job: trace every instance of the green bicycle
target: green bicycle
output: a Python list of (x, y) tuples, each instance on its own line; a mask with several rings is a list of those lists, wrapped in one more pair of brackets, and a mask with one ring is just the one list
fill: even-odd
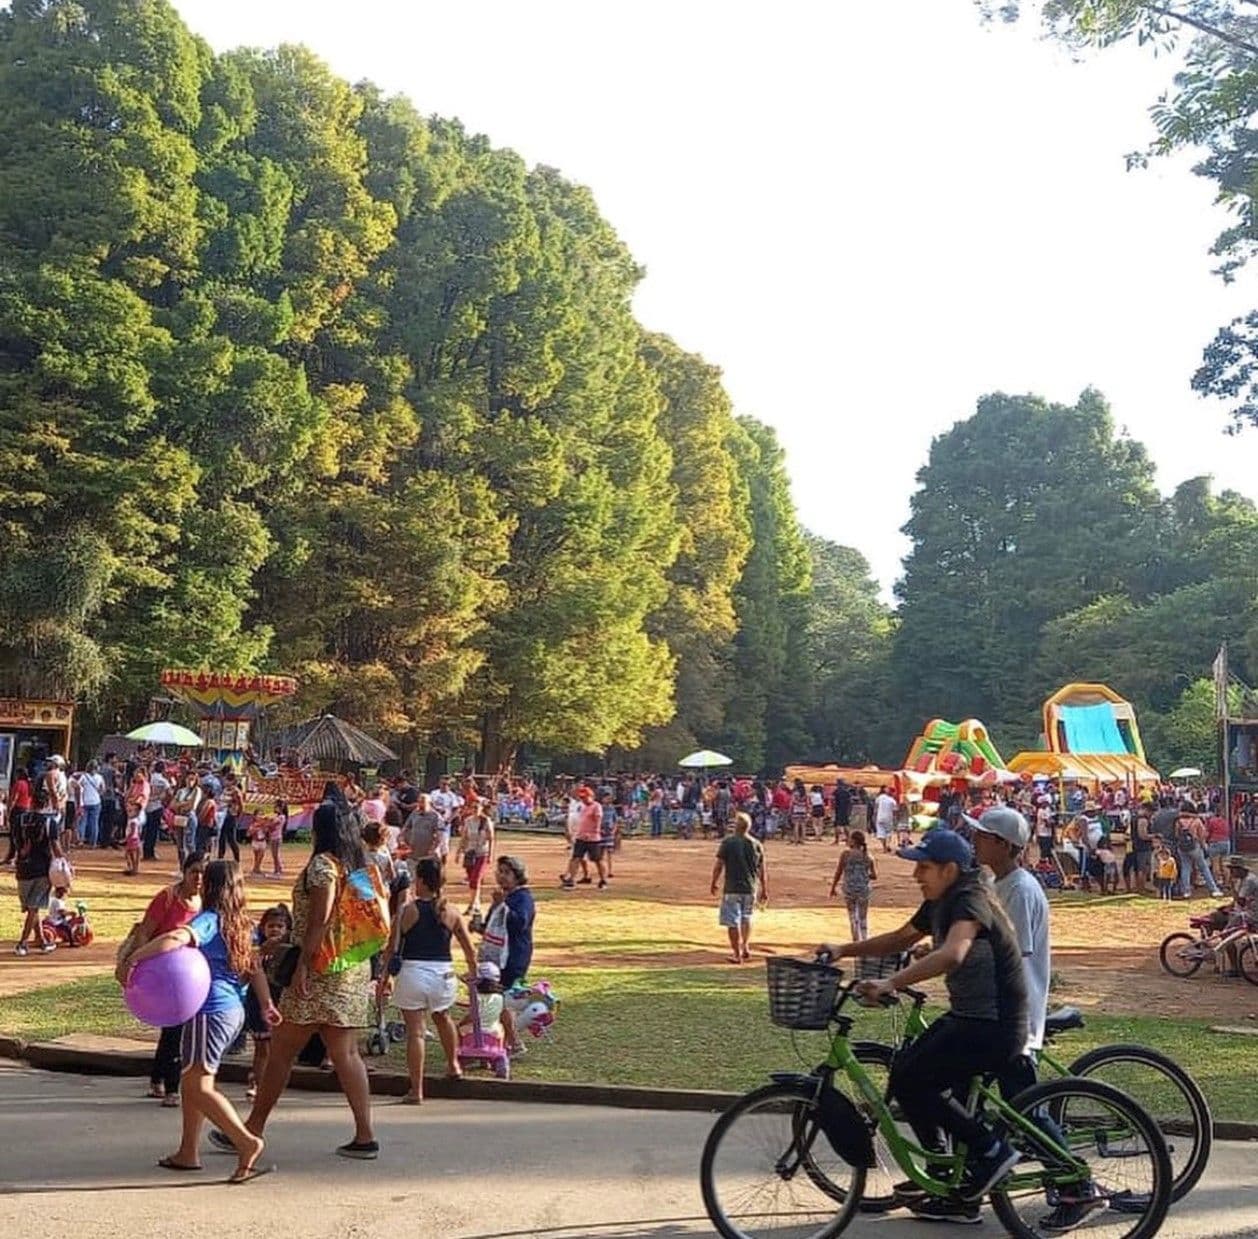
[[(1058, 1036), (1084, 1027), (1084, 1017), (1075, 1007), (1064, 1007), (1047, 1015), (1044, 1048), (1038, 1055), (1038, 1066), (1054, 1076), (1082, 1076), (1101, 1080), (1123, 1091), (1154, 1119), (1166, 1139), (1172, 1167), (1171, 1202), (1180, 1201), (1197, 1183), (1208, 1165), (1213, 1143), (1212, 1116), (1207, 1099), (1191, 1076), (1172, 1059), (1145, 1046), (1120, 1043), (1099, 1046), (1066, 1064), (1049, 1049)], [(884, 1087), (896, 1049), (921, 1035), (928, 1026), (923, 1009), (928, 995), (911, 988), (900, 991), (912, 1004), (894, 1045), (861, 1040), (852, 1043), (853, 1055)], [(861, 1211), (875, 1213), (892, 1210), (900, 1205), (891, 1189), (895, 1179), (895, 1162), (879, 1139), (875, 1138), (876, 1166), (868, 1176)], [(862, 1100), (852, 1096), (859, 1109)]]
[[(707, 1214), (723, 1239), (830, 1239), (848, 1226), (859, 1210), (869, 1169), (875, 1166), (875, 1134), (919, 1196), (954, 1197), (962, 1185), (966, 1158), (964, 1147), (945, 1155), (929, 1153), (903, 1134), (889, 1101), (858, 1059), (849, 1039), (855, 1020), (841, 1011), (857, 987), (831, 965), (782, 958), (768, 960), (770, 1018), (785, 1027), (833, 1031), (827, 1060), (810, 1074), (773, 1073), (772, 1082), (745, 1095), (719, 1117), (705, 1143), (699, 1171)], [(1050, 1221), (1060, 1204), (1086, 1202), (1071, 1229), (1098, 1239), (1147, 1239), (1157, 1233), (1170, 1206), (1171, 1168), (1164, 1137), (1152, 1119), (1124, 1093), (1103, 1082), (1079, 1076), (1041, 1082), (1007, 1103), (988, 1078), (972, 1081), (967, 1105), (1000, 1131), (1020, 1154), (1021, 1162), (991, 1189), (990, 1199), (998, 1220), (1016, 1239), (1038, 1239), (1063, 1232)], [(838, 1085), (841, 1080), (861, 1098), (861, 1108)]]

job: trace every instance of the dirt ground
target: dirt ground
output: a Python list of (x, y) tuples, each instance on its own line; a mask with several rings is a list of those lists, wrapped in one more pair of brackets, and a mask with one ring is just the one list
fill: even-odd
[[(560, 838), (503, 832), (498, 851), (519, 854), (529, 866), (532, 885), (541, 900), (537, 960), (545, 966), (707, 967), (723, 963), (726, 952), (709, 889), (715, 841), (629, 838), (614, 858), (615, 876), (607, 892), (588, 886), (560, 894), (557, 879), (567, 854)], [(1238, 1022), (1258, 1018), (1258, 987), (1217, 977), (1207, 967), (1187, 981), (1168, 976), (1157, 963), (1157, 946), (1167, 933), (1187, 927), (1188, 908), (1204, 912), (1215, 901), (1197, 897), (1189, 905), (1123, 896), (1066, 895), (1053, 896), (1054, 971), (1060, 975), (1053, 999), (1115, 1014), (1191, 1016)], [(766, 847), (771, 901), (756, 925), (756, 954), (802, 952), (818, 941), (846, 938), (846, 916), (840, 902), (826, 898), (839, 850), (830, 842), (811, 841), (800, 847), (774, 840)], [(18, 959), (6, 950), (0, 953), (0, 996), (111, 970), (118, 932), (109, 931), (89, 948)], [(117, 854), (98, 853), (74, 859), (91, 906), (114, 906), (114, 927), (138, 917), (147, 899), (169, 877), (163, 865), (137, 879), (122, 879)], [(878, 874), (871, 904), (871, 928), (875, 934), (901, 923), (921, 901), (908, 861), (875, 852)], [(249, 879), (250, 903), (258, 907), (287, 897), (288, 882)], [(11, 908), (15, 893), (11, 869), (0, 874), (0, 900)], [(291, 874), (300, 867), (304, 849), (294, 845), (284, 859)], [(458, 880), (450, 893), (462, 899)]]

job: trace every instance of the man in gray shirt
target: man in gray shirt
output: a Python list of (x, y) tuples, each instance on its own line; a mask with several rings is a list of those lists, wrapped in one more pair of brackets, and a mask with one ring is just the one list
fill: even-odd
[(442, 831), (442, 820), (430, 806), (430, 800), (428, 794), (420, 793), (416, 805), (404, 824), (401, 839), (411, 850), (407, 864), (413, 876), (415, 864), (418, 860), (436, 855), (436, 845)]

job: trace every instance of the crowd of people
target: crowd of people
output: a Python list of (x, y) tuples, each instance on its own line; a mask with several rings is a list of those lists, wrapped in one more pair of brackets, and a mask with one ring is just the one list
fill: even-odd
[[(10, 852), (25, 917), (17, 954), (40, 942), (39, 924), (54, 899), (50, 884), (63, 864), (68, 887), (76, 849), (122, 846), (134, 874), (129, 825), (119, 834), (114, 818), (144, 818), (139, 859), (159, 860), (159, 848), (174, 846), (174, 881), (158, 890), (118, 951), (117, 978), (124, 985), (143, 962), (170, 951), (198, 949), (209, 965), (210, 991), (191, 1021), (161, 1030), (152, 1063), (149, 1094), (166, 1106), (183, 1107), (180, 1145), (159, 1163), (173, 1173), (199, 1170), (200, 1131), (209, 1123), (212, 1142), (237, 1156), (232, 1182), (244, 1183), (264, 1172), (265, 1127), (297, 1060), (334, 1070), (353, 1116), (353, 1137), (336, 1152), (363, 1160), (378, 1156), (367, 1076), (358, 1041), (375, 1004), (391, 1000), (404, 1019), (411, 1086), (404, 1102), (422, 1104), (427, 1019), (431, 1017), (445, 1050), (447, 1075), (461, 1075), (451, 1014), (461, 976), (472, 995), (502, 994), (524, 984), (532, 958), (535, 911), (526, 864), (516, 855), (496, 855), (492, 813), (473, 781), (442, 778), (424, 793), (407, 777), (363, 789), (350, 777), (327, 782), (311, 820), (311, 853), (295, 878), (289, 902), (250, 910), (235, 832), (243, 803), (236, 772), (140, 755), (125, 763), (108, 758), (67, 775), (63, 758), (51, 755), (39, 770), (20, 771), (10, 790)], [(323, 951), (343, 937), (344, 892), (358, 874), (369, 874), (380, 896), (383, 936), (371, 958), (343, 967), (324, 967)], [(215, 1083), (224, 1056), (243, 1049), (246, 1037), (253, 1040), (252, 1108), (243, 1121)], [(465, 914), (448, 895), (449, 857), (458, 854), (470, 893)], [(497, 997), (496, 1017), (510, 1052), (523, 1052), (512, 1010)], [(490, 887), (488, 918), (481, 914), (482, 889)], [(284, 875), (277, 841), (273, 876)], [(456, 969), (452, 946), (458, 946), (463, 967)]]

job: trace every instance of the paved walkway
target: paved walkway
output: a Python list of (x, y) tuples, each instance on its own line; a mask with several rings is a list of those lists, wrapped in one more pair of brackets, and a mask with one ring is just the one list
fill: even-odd
[[(142, 1098), (142, 1080), (40, 1072), (0, 1060), (0, 1235), (80, 1235), (92, 1239), (208, 1239), (294, 1233), (314, 1239), (395, 1239), (399, 1235), (464, 1239), (675, 1239), (712, 1233), (703, 1216), (697, 1183), (698, 1153), (712, 1117), (705, 1115), (503, 1103), (433, 1102), (421, 1110), (382, 1103), (376, 1113), (383, 1154), (376, 1163), (350, 1163), (332, 1156), (332, 1147), (349, 1136), (346, 1109), (337, 1096), (294, 1093), (284, 1100), (271, 1128), (268, 1159), (279, 1164), (278, 1174), (234, 1190), (220, 1185), (233, 1161), (205, 1152), (205, 1175), (176, 1176), (154, 1168), (157, 1157), (175, 1147), (179, 1113)], [(1258, 1159), (1254, 1145), (1219, 1145), (1206, 1179), (1163, 1227), (1165, 1239), (1241, 1239), (1258, 1235)], [(897, 1217), (857, 1220), (846, 1234), (877, 1239), (924, 1239), (940, 1229)], [(972, 1234), (1001, 1234), (990, 1214)]]

